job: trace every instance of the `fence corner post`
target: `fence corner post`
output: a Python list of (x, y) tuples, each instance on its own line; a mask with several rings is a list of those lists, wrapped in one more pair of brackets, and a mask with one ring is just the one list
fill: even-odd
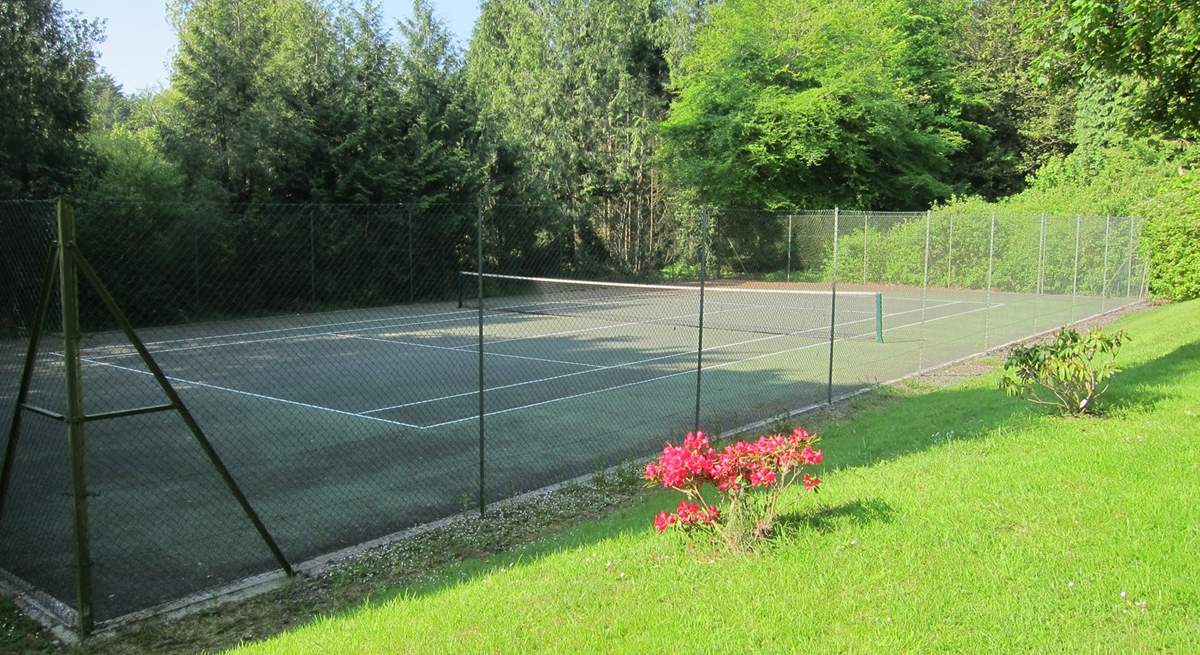
[(57, 204), (58, 247), (63, 341), (63, 363), (66, 401), (64, 419), (69, 452), (72, 486), (78, 627), (81, 636), (87, 636), (93, 629), (93, 614), (92, 581), (86, 465), (85, 420), (83, 405), (80, 348), (81, 333), (79, 312), (78, 273), (76, 260), (77, 236), (73, 207), (66, 199), (60, 198)]

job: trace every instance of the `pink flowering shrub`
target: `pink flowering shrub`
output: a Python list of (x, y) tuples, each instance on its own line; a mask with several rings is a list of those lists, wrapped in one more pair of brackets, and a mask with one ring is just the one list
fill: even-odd
[[(819, 465), (823, 460), (822, 451), (813, 448), (818, 438), (797, 427), (792, 433), (762, 436), (754, 442), (738, 441), (717, 451), (703, 432), (688, 433), (681, 445), (666, 445), (657, 461), (647, 464), (644, 475), (649, 487), (661, 486), (681, 492), (685, 496), (673, 512), (661, 511), (654, 519), (655, 527), (660, 533), (670, 529), (705, 533), (720, 540), (732, 551), (742, 550), (771, 533), (780, 496), (790, 485), (799, 480), (807, 491), (816, 491), (821, 483), (819, 478), (805, 471), (805, 467)], [(706, 487), (715, 488), (719, 499), (712, 505), (704, 496)]]

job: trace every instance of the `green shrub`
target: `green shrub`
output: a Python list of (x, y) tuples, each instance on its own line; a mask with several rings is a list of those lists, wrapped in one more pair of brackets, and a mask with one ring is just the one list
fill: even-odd
[(1095, 400), (1108, 389), (1109, 379), (1119, 371), (1115, 364), (1115, 359), (1121, 345), (1129, 339), (1123, 330), (1107, 335), (1098, 327), (1084, 335), (1072, 328), (1062, 328), (1051, 343), (1016, 347), (1012, 349), (1005, 363), (1001, 386), (1012, 396), (1023, 396), (1036, 404), (1057, 407), (1063, 415), (1078, 415), (1095, 412)]

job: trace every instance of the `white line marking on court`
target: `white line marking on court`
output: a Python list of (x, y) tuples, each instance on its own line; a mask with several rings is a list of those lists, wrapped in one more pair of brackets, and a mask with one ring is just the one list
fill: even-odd
[[(369, 414), (420, 404), (425, 404), (477, 393), (471, 392), (357, 413), (230, 388), (172, 376), (165, 377), (173, 382), (221, 391), (243, 396), (378, 422), (418, 430), (426, 430), (478, 419), (474, 416), (424, 426), (376, 417)], [(567, 396), (554, 398), (522, 406), (487, 412), (485, 416), (502, 414), (610, 391), (693, 373), (691, 369), (652, 378)], [(685, 351), (646, 360), (584, 370), (537, 380), (494, 387), (487, 390), (492, 391), (611, 369), (626, 367), (657, 360), (695, 354), (695, 351)], [(704, 368), (714, 369), (822, 346), (828, 342), (820, 342), (794, 348), (757, 355), (739, 360), (712, 365)], [(987, 310), (1003, 307), (1003, 303), (888, 328), (884, 332), (916, 326)], [(775, 335), (704, 349), (708, 352), (731, 347), (802, 334), (816, 330), (823, 330), (823, 326), (784, 335)], [(153, 376), (150, 372), (82, 357), (81, 362), (147, 376)], [(963, 303), (952, 301), (922, 309), (929, 310)], [(842, 341), (873, 335), (874, 331), (836, 340)], [(893, 316), (917, 312), (920, 308), (888, 315)], [(868, 321), (872, 319), (861, 319), (840, 324), (847, 325)], [(62, 353), (50, 353), (61, 357)]]
[[(650, 358), (617, 364), (589, 370), (579, 371), (489, 388), (487, 391), (495, 391), (545, 382), (602, 371), (629, 367), (661, 360), (684, 356), (691, 356), (695, 354), (694, 349)], [(794, 336), (818, 330), (824, 331), (826, 326), (821, 326), (787, 334), (771, 335), (738, 342), (705, 348), (703, 352), (712, 352), (724, 349), (770, 340)], [(369, 410), (361, 413), (365, 415), (437, 402), (463, 397), (476, 395), (478, 391), (471, 391), (429, 399)], [(934, 309), (957, 304), (954, 302), (948, 302), (924, 309)], [(894, 316), (921, 311), (919, 308), (889, 315)], [(873, 319), (861, 319), (854, 321), (841, 324), (848, 325), (869, 321)], [(422, 427), (423, 430), (429, 427), (437, 427), (444, 424)], [(772, 355), (790, 351), (770, 353)], [(899, 327), (906, 327), (913, 324), (907, 324)], [(813, 345), (822, 345), (825, 341)], [(608, 388), (596, 391), (603, 391)]]
[[(335, 333), (326, 333), (330, 336), (340, 337), (400, 345), (421, 348), (433, 349), (464, 354), (478, 353), (478, 349), (470, 350), (462, 350), (456, 347), (440, 346), (358, 335)], [(491, 352), (485, 350), (485, 355), (490, 356), (510, 358), (591, 368), (601, 368), (600, 365), (569, 361)]]
[[(314, 333), (223, 343), (199, 345), (186, 347), (151, 350), (152, 354), (190, 351), (260, 343), (294, 340), (299, 341), (328, 336), (333, 333), (325, 332), (314, 332)], [(473, 314), (465, 317), (410, 323), (403, 323), (395, 325), (373, 326), (340, 331), (341, 333), (360, 332), (375, 330), (394, 329), (433, 324), (459, 321), (473, 318)], [(128, 357), (136, 355), (136, 351), (106, 355), (92, 355), (92, 359)], [(312, 326), (308, 329), (315, 329), (321, 326)], [(126, 349), (130, 346), (121, 346)]]
[[(507, 343), (556, 336), (585, 333), (638, 325), (652, 325), (658, 322), (699, 316), (695, 312), (691, 313), (640, 321), (608, 324), (594, 327), (560, 331), (506, 339), (497, 339), (489, 341), (487, 345), (494, 346)], [(743, 311), (739, 308), (720, 310), (716, 312), (706, 312), (706, 316), (714, 314), (738, 311)], [(463, 346), (455, 347), (460, 349), (472, 347), (477, 344), (468, 344)]]
[[(199, 340), (236, 338), (245, 336), (311, 329), (316, 329), (376, 322), (404, 320), (415, 318), (423, 318), (461, 314), (474, 315), (474, 311), (466, 309), (458, 309), (453, 311), (414, 315), (410, 316), (395, 316), (314, 325), (307, 325), (285, 328), (280, 328), (216, 335), (199, 336), (149, 342), (144, 345), (150, 346)], [(275, 317), (282, 319), (286, 316)]]
[[(286, 404), (353, 417), (364, 418), (370, 420), (409, 428), (422, 429), (421, 426), (402, 422), (389, 420), (302, 402), (284, 399), (190, 380), (166, 375), (167, 379), (173, 382), (221, 391), (268, 401), (273, 401)], [(94, 365), (108, 367), (145, 376), (153, 376), (151, 372), (80, 357), (80, 361)]]
[[(329, 331), (312, 333), (199, 345), (151, 350), (155, 354), (220, 348), (233, 346), (293, 340), (300, 341), (330, 335)], [(339, 331), (339, 333), (361, 332), (386, 329), (399, 329), (418, 326), (458, 322), (475, 318), (478, 311), (465, 309), (449, 312), (411, 316), (405, 318), (417, 318), (433, 316), (454, 315), (456, 317), (429, 321), (405, 322), (389, 325), (376, 325)], [(397, 317), (321, 325), (303, 326), (238, 334), (203, 336), (165, 341), (149, 342), (147, 346), (222, 338), (308, 329), (315, 330), (325, 327), (366, 323), (375, 323), (388, 320), (404, 320)], [(136, 352), (129, 351), (120, 353), (88, 355), (94, 360), (135, 356)], [(571, 305), (579, 307), (589, 307), (601, 304), (616, 304), (627, 301), (612, 301), (601, 303), (588, 303)], [(486, 310), (487, 311), (503, 311), (510, 310), (518, 306), (505, 306)], [(680, 316), (655, 319), (655, 321), (668, 320), (696, 315), (689, 314)], [(103, 346), (90, 349), (97, 351), (110, 350), (115, 346)], [(473, 348), (473, 343), (454, 348)], [(637, 323), (618, 324), (618, 326), (632, 325)], [(579, 318), (589, 318), (581, 314)]]
[[(686, 370), (615, 386), (547, 400), (516, 407), (486, 412), (485, 417), (527, 409), (563, 401), (621, 389), (688, 374), (694, 374), (695, 370)], [(704, 370), (714, 369), (827, 345), (827, 341), (754, 356), (738, 360), (707, 366)], [(921, 325), (950, 318), (954, 318), (989, 309), (985, 307), (932, 319), (896, 326), (887, 331)], [(468, 417), (419, 427), (419, 429), (426, 430), (478, 419), (476, 415)], [(874, 331), (836, 340), (841, 341), (873, 335)]]

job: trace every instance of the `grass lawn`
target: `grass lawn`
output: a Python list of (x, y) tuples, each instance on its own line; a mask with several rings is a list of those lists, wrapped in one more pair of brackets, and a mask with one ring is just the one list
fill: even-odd
[(1200, 329), (1200, 301), (1135, 314), (1118, 322), (1132, 334), (1102, 419), (1059, 419), (1000, 393), (995, 372), (943, 390), (903, 390), (906, 396), (831, 425), (822, 434), (826, 458), (821, 495), (793, 494), (784, 508), (784, 535), (761, 552), (741, 558), (715, 557), (651, 530), (650, 517), (676, 499), (658, 493), (604, 520), (587, 523), (513, 553), (449, 567), (424, 583), (236, 651), (240, 653), (559, 652), (1024, 652), (1200, 652)]

